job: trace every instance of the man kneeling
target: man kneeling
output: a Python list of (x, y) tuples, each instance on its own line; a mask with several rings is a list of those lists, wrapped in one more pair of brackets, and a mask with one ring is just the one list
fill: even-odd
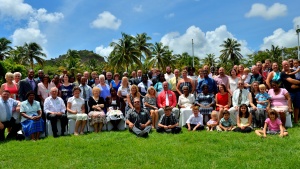
[(176, 134), (180, 132), (181, 131), (181, 127), (178, 127), (178, 122), (175, 116), (172, 112), (172, 107), (166, 106), (164, 109), (164, 113), (161, 117), (159, 121), (157, 130), (156, 131), (161, 133), (164, 132)]
[(147, 137), (152, 128), (151, 125), (151, 118), (149, 113), (147, 109), (145, 109), (141, 108), (140, 102), (140, 98), (136, 98), (138, 97), (134, 98), (134, 108), (129, 110), (127, 113), (126, 118), (127, 119), (126, 122), (129, 126), (129, 130), (133, 132), (138, 136), (145, 137)]

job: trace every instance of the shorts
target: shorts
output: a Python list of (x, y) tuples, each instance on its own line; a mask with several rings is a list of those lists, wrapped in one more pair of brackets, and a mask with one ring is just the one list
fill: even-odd
[(296, 92), (289, 92), (289, 94), (290, 94), (294, 109), (295, 108), (300, 108), (300, 103), (299, 105), (300, 101), (300, 92), (298, 91)]

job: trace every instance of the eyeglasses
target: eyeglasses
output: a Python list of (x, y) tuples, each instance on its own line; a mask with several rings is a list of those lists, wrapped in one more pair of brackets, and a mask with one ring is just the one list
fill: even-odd
[(140, 101), (134, 101), (134, 103), (140, 103)]

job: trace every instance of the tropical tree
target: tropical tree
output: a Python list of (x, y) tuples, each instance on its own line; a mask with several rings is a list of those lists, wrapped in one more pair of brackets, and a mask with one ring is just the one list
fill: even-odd
[(266, 51), (273, 62), (281, 63), (282, 61), (282, 55), (283, 49), (279, 48), (279, 46), (277, 46), (271, 45), (271, 49), (269, 50), (270, 49), (266, 49)]
[(192, 67), (193, 65), (193, 58), (194, 60), (194, 67), (198, 69), (200, 66), (200, 61), (199, 57), (195, 56), (194, 57), (190, 55), (186, 52), (185, 52), (181, 54), (177, 54), (173, 55), (176, 59), (176, 63), (175, 67), (178, 68), (182, 68), (186, 66), (188, 66)]
[(46, 58), (46, 54), (42, 52), (42, 48), (37, 43), (33, 42), (31, 43), (25, 43), (23, 47), (22, 52), (20, 53), (22, 57), (22, 62), (25, 63), (29, 63), (30, 66), (33, 70), (34, 65), (34, 61), (36, 61), (38, 64), (43, 65), (44, 61), (43, 57)]
[(152, 55), (148, 60), (151, 67), (156, 67), (162, 70), (166, 68), (166, 66), (169, 66), (174, 67), (175, 61), (175, 57), (172, 56), (172, 51), (168, 49), (170, 48), (168, 46), (164, 46), (161, 42), (157, 42), (152, 46), (151, 47)]
[(77, 59), (75, 58), (79, 59), (80, 57), (79, 52), (77, 50), (73, 50), (69, 49), (67, 52), (66, 57), (66, 59)]
[(233, 62), (233, 64), (239, 64), (239, 60), (243, 58), (243, 57), (239, 52), (241, 51), (240, 46), (242, 45), (235, 40), (230, 38), (229, 38), (226, 40), (222, 42), (224, 43), (219, 46), (224, 48), (219, 52), (221, 52), (220, 59), (221, 57), (231, 62)]
[(4, 60), (4, 58), (5, 58), (9, 55), (9, 51), (13, 49), (8, 45), (11, 44), (11, 41), (5, 38), (0, 38), (0, 60)]
[(133, 39), (137, 49), (141, 52), (140, 57), (140, 62), (141, 60), (143, 55), (142, 55), (143, 53), (146, 57), (147, 58), (151, 57), (151, 52), (150, 48), (152, 45), (152, 43), (148, 43), (147, 41), (151, 40), (151, 37), (147, 36), (146, 32), (141, 34), (137, 34), (135, 38)]
[(203, 59), (201, 59), (202, 64), (204, 65), (208, 65), (209, 67), (212, 66), (216, 66), (217, 64), (217, 59), (215, 58), (215, 54), (206, 54), (206, 57)]
[(109, 45), (112, 47), (113, 47), (113, 51), (111, 52), (109, 58), (108, 56), (108, 61), (109, 65), (115, 72), (121, 68), (126, 68), (126, 71), (128, 71), (129, 66), (134, 63), (136, 63), (141, 69), (142, 65), (142, 64), (139, 58), (141, 56), (141, 52), (137, 49), (135, 44), (134, 41), (134, 37), (124, 33), (122, 33), (122, 38), (117, 42), (113, 42)]

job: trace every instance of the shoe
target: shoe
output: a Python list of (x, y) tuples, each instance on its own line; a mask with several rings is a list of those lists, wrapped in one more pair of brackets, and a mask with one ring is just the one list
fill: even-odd
[(209, 127), (206, 127), (206, 130), (209, 131)]
[(80, 135), (76, 132), (76, 133), (73, 134), (76, 136)]
[(144, 132), (144, 135), (143, 133), (142, 137), (147, 138), (148, 136), (148, 132)]
[(54, 132), (53, 136), (54, 138), (58, 138), (59, 137), (56, 132), (55, 134)]
[(84, 135), (84, 132), (80, 132), (80, 135)]

